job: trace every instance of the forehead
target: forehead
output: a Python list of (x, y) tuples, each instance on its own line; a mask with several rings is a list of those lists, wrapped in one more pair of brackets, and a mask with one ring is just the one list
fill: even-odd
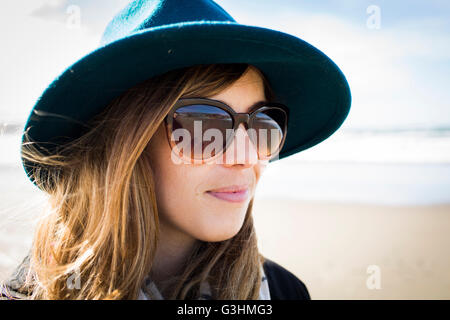
[(217, 94), (212, 96), (208, 96), (208, 98), (221, 101), (227, 104), (237, 112), (248, 112), (255, 103), (266, 100), (264, 92), (264, 87), (263, 80), (259, 73), (251, 68), (240, 78), (229, 87)]

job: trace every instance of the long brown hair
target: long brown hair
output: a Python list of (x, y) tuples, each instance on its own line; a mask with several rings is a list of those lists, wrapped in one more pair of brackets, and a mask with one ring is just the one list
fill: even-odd
[[(214, 64), (210, 65), (199, 65), (173, 70), (149, 79), (130, 89), (115, 99), (98, 115), (90, 121), (90, 130), (51, 156), (41, 154), (31, 141), (26, 140), (22, 147), (23, 158), (35, 164), (34, 179), (49, 196), (48, 211), (40, 220), (36, 228), (30, 253), (30, 267), (25, 287), (29, 290), (31, 299), (136, 299), (145, 277), (149, 274), (158, 243), (159, 221), (152, 170), (148, 160), (143, 153), (154, 133), (176, 101), (182, 97), (194, 97), (214, 95), (232, 84), (250, 68), (260, 73), (264, 81), (266, 98), (272, 100), (274, 95), (264, 74), (254, 67), (246, 64)], [(210, 284), (214, 299), (258, 299), (261, 275), (260, 264), (265, 260), (258, 250), (252, 215), (253, 198), (249, 205), (242, 228), (233, 238), (218, 242), (204, 242), (200, 241), (185, 265), (170, 299), (189, 299), (198, 297), (201, 282), (206, 281)], [(78, 286), (70, 287), (75, 274), (79, 281)], [(39, 171), (46, 167), (45, 176)]]

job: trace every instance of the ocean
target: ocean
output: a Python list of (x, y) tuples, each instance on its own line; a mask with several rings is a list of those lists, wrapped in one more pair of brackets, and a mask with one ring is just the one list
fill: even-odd
[[(285, 198), (297, 200), (392, 205), (425, 205), (450, 203), (450, 128), (440, 127), (434, 128), (346, 129), (342, 128), (320, 144), (296, 154), (269, 164), (257, 187), (256, 197), (267, 198)], [(21, 125), (4, 126), (0, 133), (0, 170), (2, 174), (0, 185), (0, 191), (22, 188), (27, 180), (25, 173), (21, 167), (19, 154)]]
[(425, 205), (450, 203), (450, 128), (434, 128), (380, 129), (376, 130), (360, 129), (342, 129), (318, 145), (294, 155), (271, 163), (261, 179), (259, 193), (260, 197), (275, 196), (306, 200), (391, 205)]

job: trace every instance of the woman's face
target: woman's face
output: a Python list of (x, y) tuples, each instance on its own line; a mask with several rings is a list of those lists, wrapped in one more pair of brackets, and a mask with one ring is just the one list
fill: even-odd
[[(243, 124), (241, 124), (232, 143), (224, 155), (226, 161), (198, 165), (194, 164), (180, 163), (172, 160), (170, 147), (167, 140), (164, 124), (161, 124), (148, 146), (148, 152), (155, 177), (156, 194), (161, 226), (164, 232), (178, 233), (182, 237), (187, 236), (203, 241), (211, 242), (227, 240), (237, 234), (243, 223), (249, 202), (253, 198), (256, 186), (267, 162), (258, 160), (257, 151), (250, 141)], [(226, 90), (215, 95), (206, 97), (224, 102), (238, 112), (247, 112), (254, 103), (265, 100), (264, 89), (262, 80), (258, 73), (251, 69)], [(219, 192), (215, 193), (210, 191), (226, 188), (232, 186), (248, 187), (247, 196), (233, 201), (229, 192)], [(249, 146), (246, 148), (235, 148), (235, 146)]]

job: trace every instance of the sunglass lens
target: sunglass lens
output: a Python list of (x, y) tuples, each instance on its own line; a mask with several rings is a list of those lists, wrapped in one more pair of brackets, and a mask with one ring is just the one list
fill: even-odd
[[(224, 110), (214, 106), (198, 104), (180, 107), (176, 110), (173, 116), (173, 134), (177, 130), (184, 129), (181, 133), (182, 138), (181, 141), (183, 144), (181, 153), (190, 152), (191, 159), (207, 159), (221, 152), (226, 147), (227, 135), (232, 134), (233, 120), (230, 114)], [(185, 136), (191, 141), (182, 141)], [(177, 134), (180, 135), (180, 130)]]
[(271, 109), (264, 109), (254, 115), (251, 127), (254, 129), (249, 136), (257, 147), (260, 158), (266, 159), (271, 157), (277, 153), (282, 142), (284, 134), (284, 130), (287, 119), (285, 112), (277, 108)]

